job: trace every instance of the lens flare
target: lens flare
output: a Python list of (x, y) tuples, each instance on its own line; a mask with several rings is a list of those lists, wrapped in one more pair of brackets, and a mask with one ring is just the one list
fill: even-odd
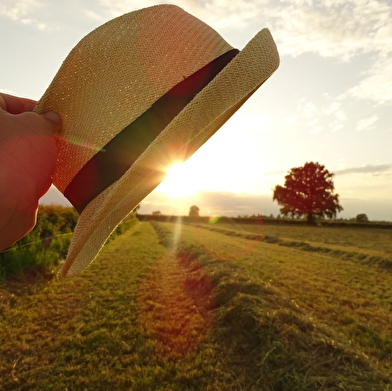
[(220, 218), (220, 216), (210, 216), (209, 219), (209, 224), (214, 224), (218, 222)]
[(166, 170), (168, 174), (164, 180), (157, 189), (157, 191), (165, 193), (169, 195), (174, 198), (179, 198), (188, 196), (194, 193), (198, 190), (198, 184), (195, 180), (193, 176), (186, 168), (182, 163), (176, 163)]
[(92, 144), (82, 142), (81, 140), (77, 140), (79, 139), (72, 137), (69, 141), (74, 144), (80, 146), (85, 147), (83, 148), (91, 149), (97, 152), (105, 152), (107, 151), (103, 148), (100, 148)]

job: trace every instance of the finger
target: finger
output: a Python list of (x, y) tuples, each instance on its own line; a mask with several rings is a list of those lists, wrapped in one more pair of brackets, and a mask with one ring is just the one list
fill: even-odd
[(8, 94), (0, 93), (0, 107), (8, 112), (12, 114), (19, 114), (25, 112), (32, 111), (38, 102), (30, 99), (17, 97)]
[(46, 119), (46, 120), (50, 125), (52, 132), (53, 135), (57, 135), (60, 133), (61, 127), (61, 119), (59, 115), (56, 113), (51, 111), (43, 114), (42, 113), (42, 117)]

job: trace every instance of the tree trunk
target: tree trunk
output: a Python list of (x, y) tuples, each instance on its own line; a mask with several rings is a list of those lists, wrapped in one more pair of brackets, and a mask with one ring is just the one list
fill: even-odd
[(310, 225), (314, 225), (315, 223), (315, 221), (313, 213), (308, 213), (307, 216), (307, 224)]

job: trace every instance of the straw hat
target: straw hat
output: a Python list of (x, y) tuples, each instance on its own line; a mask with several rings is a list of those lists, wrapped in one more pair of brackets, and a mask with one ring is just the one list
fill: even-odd
[(51, 110), (58, 112), (62, 119), (62, 133), (58, 138), (58, 160), (52, 183), (70, 200), (80, 214), (67, 257), (61, 271), (62, 277), (75, 275), (91, 263), (115, 228), (164, 178), (166, 169), (176, 162), (185, 160), (215, 133), (264, 82), (279, 66), (279, 55), (269, 31), (263, 28), (241, 51), (233, 49), (215, 30), (177, 6), (159, 5), (129, 13), (112, 20), (93, 31), (80, 41), (67, 57), (36, 108), (36, 112), (41, 113)]

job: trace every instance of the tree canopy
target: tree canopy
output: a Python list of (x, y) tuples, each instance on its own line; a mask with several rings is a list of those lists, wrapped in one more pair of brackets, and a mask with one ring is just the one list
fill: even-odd
[(200, 210), (196, 205), (192, 205), (194, 206), (191, 206), (189, 212), (189, 216), (198, 217), (199, 215), (199, 210)]
[(368, 216), (366, 214), (362, 213), (360, 215), (359, 213), (356, 217), (356, 221), (359, 222), (368, 222), (369, 220), (368, 221)]
[(333, 173), (330, 173), (322, 164), (311, 162), (307, 162), (304, 166), (300, 167), (292, 168), (285, 177), (285, 182), (284, 186), (277, 185), (274, 189), (273, 196), (273, 200), (283, 207), (280, 210), (282, 214), (294, 216), (307, 216), (307, 220), (310, 224), (314, 223), (315, 216), (333, 218), (343, 209), (339, 203), (339, 195), (334, 193)]

